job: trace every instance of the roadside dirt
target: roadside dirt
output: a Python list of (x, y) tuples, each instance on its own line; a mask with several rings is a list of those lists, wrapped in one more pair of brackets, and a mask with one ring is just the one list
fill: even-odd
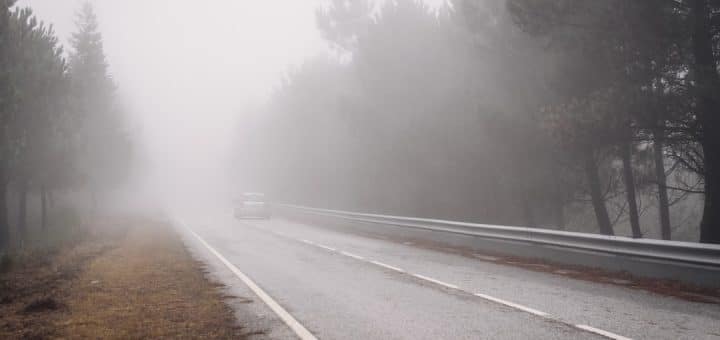
[(7, 272), (0, 274), (0, 339), (86, 338), (107, 339), (172, 338), (243, 339), (243, 328), (238, 325), (231, 309), (225, 304), (221, 286), (206, 280), (203, 266), (191, 257), (174, 231), (166, 224), (145, 219), (117, 219), (95, 224), (78, 244), (52, 252), (32, 255), (22, 259)]

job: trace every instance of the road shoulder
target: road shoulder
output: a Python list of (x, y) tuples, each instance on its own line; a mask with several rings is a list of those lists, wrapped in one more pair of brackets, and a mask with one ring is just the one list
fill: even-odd
[(98, 221), (96, 228), (89, 228), (89, 235), (75, 245), (67, 247), (34, 262), (12, 269), (1, 276), (4, 289), (0, 306), (0, 338), (234, 338), (244, 338), (250, 335), (238, 322), (232, 310), (226, 303), (227, 299), (221, 285), (208, 280), (204, 266), (192, 257), (170, 225), (157, 221), (135, 218)]

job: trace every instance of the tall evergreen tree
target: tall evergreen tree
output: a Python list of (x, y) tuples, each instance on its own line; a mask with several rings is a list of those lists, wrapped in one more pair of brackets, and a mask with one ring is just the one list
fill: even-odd
[(127, 167), (128, 144), (121, 113), (115, 102), (115, 85), (109, 73), (97, 17), (91, 4), (86, 1), (77, 14), (76, 24), (77, 28), (71, 39), (72, 52), (70, 56), (70, 71), (72, 82), (72, 101), (79, 129), (79, 145), (78, 166), (84, 173), (84, 180), (90, 192), (93, 206), (97, 205), (98, 193), (120, 178)]
[(14, 4), (15, 0), (0, 0), (0, 248), (2, 248), (7, 244), (9, 233), (9, 228), (7, 200), (7, 195), (9, 180), (9, 172), (8, 127), (13, 91), (11, 79), (11, 54), (12, 49), (11, 28), (10, 22), (11, 18), (11, 8)]
[[(50, 172), (49, 151), (59, 141), (53, 138), (58, 116), (63, 110), (66, 82), (66, 68), (62, 50), (52, 28), (38, 21), (29, 8), (15, 10), (12, 19), (16, 35), (17, 58), (13, 62), (12, 81), (16, 91), (14, 95), (15, 104), (13, 108), (15, 114), (10, 125), (12, 127), (10, 147), (13, 153), (13, 171), (19, 197), (18, 228), (21, 233), (26, 229), (28, 192), (34, 186), (44, 187), (43, 179)], [(42, 221), (46, 224), (46, 212), (43, 211)]]
[(688, 0), (691, 11), (692, 35), (692, 47), (693, 59), (690, 67), (694, 75), (694, 87), (695, 99), (698, 121), (702, 129), (701, 137), (704, 159), (704, 178), (705, 190), (704, 211), (700, 228), (701, 230), (700, 241), (708, 243), (720, 243), (720, 96), (720, 75), (717, 68), (720, 63), (719, 50), (717, 41), (720, 37), (720, 5), (717, 1), (701, 0)]

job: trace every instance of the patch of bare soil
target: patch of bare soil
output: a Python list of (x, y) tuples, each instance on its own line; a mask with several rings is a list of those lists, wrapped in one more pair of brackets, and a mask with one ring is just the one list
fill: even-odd
[(232, 311), (224, 302), (219, 285), (210, 282), (205, 278), (203, 266), (191, 257), (174, 231), (165, 223), (136, 219), (108, 221), (106, 226), (91, 229), (105, 231), (93, 233), (74, 246), (48, 254), (30, 256), (0, 277), (0, 339), (84, 338), (110, 339), (147, 338), (206, 338), (210, 339), (243, 338), (242, 328), (238, 326)]

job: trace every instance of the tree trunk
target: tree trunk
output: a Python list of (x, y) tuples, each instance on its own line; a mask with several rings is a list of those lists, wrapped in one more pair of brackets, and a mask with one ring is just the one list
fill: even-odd
[(5, 168), (0, 168), (0, 249), (4, 249), (8, 245), (9, 241), (9, 224), (7, 203), (8, 183), (4, 169)]
[(625, 188), (631, 227), (632, 235), (633, 238), (642, 238), (642, 233), (640, 228), (638, 208), (637, 206), (636, 197), (635, 182), (632, 167), (632, 151), (631, 153), (632, 144), (628, 142), (629, 143), (624, 143), (620, 146), (621, 152), (620, 151), (623, 167), (623, 177)]
[(695, 77), (697, 102), (696, 108), (698, 119), (703, 131), (701, 141), (704, 157), (704, 176), (705, 190), (704, 209), (700, 229), (700, 242), (707, 243), (720, 243), (720, 206), (716, 206), (716, 201), (720, 199), (720, 147), (720, 104), (716, 95), (720, 86), (720, 77), (717, 72), (711, 36), (710, 12), (707, 0), (694, 0), (692, 4), (694, 27), (692, 40), (694, 56), (693, 72)]
[(525, 197), (527, 198), (523, 198), (522, 207), (524, 216), (525, 224), (526, 227), (535, 227), (536, 225), (534, 218), (534, 216), (532, 206), (529, 198)]
[(605, 203), (601, 186), (601, 182), (597, 166), (592, 152), (588, 151), (585, 155), (585, 172), (591, 196), (592, 203), (600, 233), (607, 235), (614, 235), (608, 212)]
[(18, 233), (20, 237), (24, 237), (27, 227), (27, 197), (28, 185), (27, 180), (23, 179), (19, 181), (18, 195), (19, 200), (18, 211), (18, 224), (17, 222)]
[(91, 212), (91, 216), (93, 216), (93, 217), (97, 215), (98, 206), (98, 202), (97, 193), (95, 189), (91, 187), (90, 193), (90, 197), (91, 203), (90, 201), (91, 208), (90, 206)]
[(48, 190), (47, 193), (47, 199), (48, 207), (51, 209), (55, 207), (55, 196), (52, 190)]
[(664, 240), (671, 240), (671, 230), (669, 210), (669, 201), (667, 191), (667, 187), (665, 171), (664, 156), (664, 143), (665, 135), (664, 126), (662, 126), (653, 130), (654, 140), (654, 151), (655, 175), (658, 187), (658, 193), (659, 211), (661, 231), (661, 238)]
[(41, 226), (44, 231), (47, 227), (47, 196), (48, 198), (47, 190), (45, 185), (41, 185), (40, 193), (41, 203)]
[(554, 202), (552, 202), (553, 215), (555, 226), (560, 230), (565, 230), (565, 223), (564, 209), (565, 201), (563, 193), (563, 184), (559, 179), (559, 175), (556, 175), (555, 178), (554, 198)]
[(560, 230), (565, 230), (564, 206), (561, 201), (557, 201), (553, 203), (553, 213), (554, 223), (557, 229)]

